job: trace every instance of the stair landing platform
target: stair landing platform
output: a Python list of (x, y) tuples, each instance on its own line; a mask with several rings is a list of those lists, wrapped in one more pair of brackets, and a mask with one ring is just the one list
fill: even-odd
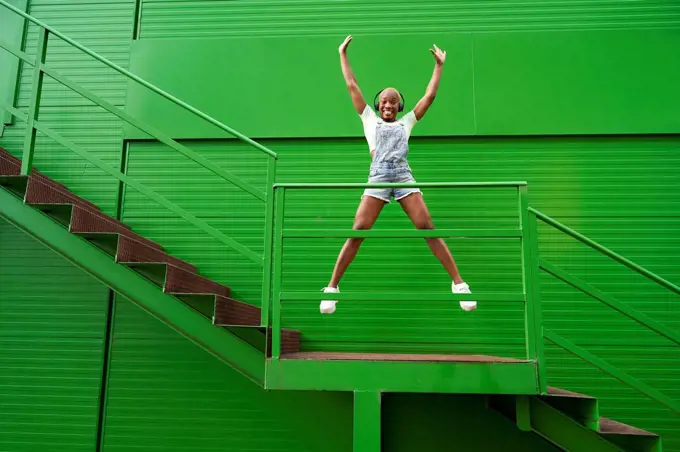
[(450, 393), (487, 394), (519, 394), (534, 395), (540, 393), (536, 363), (532, 361), (483, 355), (430, 354), (362, 353), (330, 352), (311, 351), (282, 354), (280, 358), (267, 359), (265, 388), (269, 389), (351, 391)]

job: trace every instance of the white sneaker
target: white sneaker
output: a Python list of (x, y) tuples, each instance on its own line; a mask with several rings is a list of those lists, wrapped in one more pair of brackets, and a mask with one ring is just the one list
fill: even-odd
[[(463, 282), (459, 284), (452, 283), (452, 292), (455, 294), (471, 294), (468, 284)], [(460, 306), (463, 310), (468, 311), (474, 311), (477, 307), (477, 301), (460, 301)]]
[[(320, 304), (320, 310), (321, 314), (331, 314), (335, 312), (337, 300), (322, 300)], [(339, 293), (339, 288), (327, 287), (323, 289), (323, 293)]]

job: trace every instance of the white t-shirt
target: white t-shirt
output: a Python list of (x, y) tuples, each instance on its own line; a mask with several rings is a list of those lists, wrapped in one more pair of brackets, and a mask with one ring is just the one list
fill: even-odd
[(377, 144), (376, 126), (380, 121), (384, 127), (395, 127), (403, 125), (407, 140), (408, 139), (413, 128), (418, 121), (413, 110), (410, 111), (399, 119), (393, 122), (385, 122), (375, 113), (374, 109), (367, 104), (360, 116), (362, 120), (364, 129), (364, 133), (369, 146), (369, 152), (375, 151)]

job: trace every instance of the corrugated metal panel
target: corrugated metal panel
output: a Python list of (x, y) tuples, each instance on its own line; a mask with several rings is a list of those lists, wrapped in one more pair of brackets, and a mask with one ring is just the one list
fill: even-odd
[(8, 223), (0, 221), (0, 450), (16, 452), (53, 451), (77, 451), (90, 452), (95, 450), (107, 307), (108, 289), (62, 258)]
[(416, 4), (410, 0), (368, 2), (361, 0), (332, 1), (328, 0), (257, 1), (183, 0), (145, 0), (143, 4), (141, 38), (234, 36), (263, 37), (292, 35), (305, 36), (360, 34), (428, 33), (448, 31), (547, 30), (567, 30), (639, 27), (676, 27), (680, 19), (680, 7), (677, 2), (666, 0), (652, 0), (629, 2), (606, 0), (579, 1), (537, 0), (529, 1), (515, 0), (500, 2), (453, 2), (446, 0), (437, 0)]
[(111, 361), (104, 450), (108, 452), (121, 451), (203, 451), (250, 450), (278, 452), (348, 452), (352, 450), (352, 395), (348, 393), (318, 392), (265, 391), (147, 314), (125, 299), (118, 299), (116, 308), (115, 329)]
[[(109, 2), (34, 0), (30, 5), (29, 13), (120, 66), (127, 67), (131, 40), (134, 5), (134, 0), (122, 0)], [(122, 146), (122, 121), (49, 77), (45, 77), (41, 101), (40, 118), (42, 122), (113, 166), (119, 168)], [(71, 190), (97, 204), (107, 213), (114, 213), (118, 184), (115, 180), (68, 149), (39, 134), (34, 162), (43, 172), (68, 186)], [(47, 64), (117, 106), (124, 106), (127, 82), (124, 77), (52, 35), (48, 45)], [(21, 155), (25, 122), (16, 121), (16, 125), (7, 129), (0, 144), (15, 155)], [(17, 105), (23, 110), (29, 105), (32, 80), (32, 67), (26, 65), (21, 75)], [(26, 51), (29, 55), (36, 55), (37, 27), (31, 23), (27, 32)]]
[[(671, 280), (680, 280), (680, 226), (678, 201), (680, 192), (680, 140), (676, 137), (567, 137), (559, 138), (507, 138), (413, 139), (410, 163), (418, 180), (425, 182), (449, 180), (528, 180), (532, 205)], [(316, 303), (285, 303), (284, 325), (301, 329), (307, 350), (406, 351), (445, 351), (522, 356), (522, 305), (484, 303), (472, 316), (462, 312), (455, 304), (440, 303), (435, 310), (425, 294), (449, 291), (449, 280), (420, 240), (392, 242), (367, 240), (341, 285), (342, 290), (376, 290), (413, 293), (412, 304), (341, 303), (335, 316), (321, 318)], [(546, 326), (672, 396), (678, 396), (677, 348), (608, 308), (545, 275), (543, 282)], [(256, 246), (262, 242), (251, 228), (259, 227), (261, 211), (251, 198), (237, 197), (211, 175), (196, 172), (192, 166), (153, 145), (133, 144), (129, 169), (164, 194), (225, 229), (229, 223), (236, 235)], [(680, 323), (678, 300), (619, 266), (545, 228), (541, 228), (541, 255), (671, 327)], [(265, 143), (279, 153), (278, 182), (365, 182), (369, 157), (363, 140), (273, 140)], [(249, 270), (214, 246), (214, 240), (165, 219), (168, 215), (131, 195), (125, 202), (126, 219), (152, 236), (162, 237), (172, 251), (205, 260), (198, 263), (236, 288), (251, 294), (249, 301), (257, 303), (254, 276), (240, 280)], [(550, 383), (602, 396), (607, 416), (669, 434), (677, 426), (663, 409), (606, 378), (591, 379), (592, 368), (562, 358), (550, 347)], [(516, 204), (512, 192), (496, 190), (441, 193), (428, 189), (425, 194), (437, 228), (514, 226)], [(515, 291), (520, 289), (519, 254), (513, 241), (449, 240), (462, 272), (474, 291)], [(285, 251), (284, 286), (287, 290), (317, 291), (327, 283), (342, 239), (287, 240)], [(315, 228), (350, 228), (360, 193), (345, 192), (292, 192), (287, 205), (286, 227)], [(235, 142), (190, 143), (191, 147), (259, 185), (265, 180), (261, 155)], [(384, 228), (409, 225), (398, 205), (387, 206), (376, 227)], [(680, 445), (678, 435), (665, 438), (671, 447)], [(646, 359), (633, 352), (647, 348)]]
[[(265, 204), (175, 151), (161, 144), (149, 143), (132, 143), (129, 153), (127, 173), (145, 185), (261, 255), (264, 248), (264, 222)], [(153, 201), (133, 190), (127, 190), (122, 213), (124, 221), (136, 231), (148, 238), (162, 244), (168, 252), (197, 266), (201, 274), (216, 281), (232, 287), (234, 297), (259, 305), (261, 295), (262, 267), (246, 258)], [(234, 142), (187, 142), (190, 148), (260, 189), (264, 191), (268, 158), (264, 154), (240, 147)]]

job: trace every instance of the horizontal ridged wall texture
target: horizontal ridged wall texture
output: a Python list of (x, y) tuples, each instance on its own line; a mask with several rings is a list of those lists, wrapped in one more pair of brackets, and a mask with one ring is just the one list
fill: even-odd
[[(103, 2), (46, 0), (32, 0), (28, 8), (30, 14), (116, 64), (126, 68), (128, 64), (134, 13), (134, 0), (120, 0)], [(40, 121), (114, 167), (119, 168), (122, 146), (122, 123), (118, 118), (46, 75), (41, 100)], [(68, 149), (38, 132), (34, 162), (43, 172), (65, 184), (76, 193), (96, 203), (107, 213), (114, 213), (118, 182), (116, 180)], [(125, 78), (108, 67), (52, 35), (49, 40), (46, 64), (117, 106), (124, 106), (127, 83)], [(22, 151), (26, 122), (15, 120), (15, 125), (7, 128), (0, 144), (18, 157)], [(26, 112), (29, 103), (32, 84), (32, 66), (24, 65), (21, 75), (16, 107)], [(27, 30), (25, 50), (31, 56), (36, 55), (37, 27), (31, 23)]]
[(141, 38), (237, 36), (262, 37), (294, 35), (299, 36), (358, 34), (428, 33), (452, 31), (545, 30), (565, 30), (640, 27), (676, 27), (680, 21), (680, 5), (672, 0), (652, 0), (629, 2), (606, 0), (580, 1), (538, 0), (531, 1), (513, 0), (501, 2), (453, 2), (446, 0), (436, 0), (421, 4), (408, 0), (369, 2), (358, 0), (350, 0), (339, 2), (326, 0), (260, 1), (235, 2), (229, 1), (143, 0)]
[(352, 448), (352, 393), (266, 391), (187, 340), (125, 299), (119, 298), (116, 303), (115, 326), (110, 371), (104, 446), (105, 452), (150, 451), (176, 452), (183, 451), (216, 451), (309, 452), (350, 452)]
[[(413, 138), (410, 161), (416, 179), (423, 182), (527, 180), (531, 205), (670, 280), (680, 280), (680, 195), (680, 140), (676, 137), (566, 137), (558, 138)], [(420, 239), (367, 240), (340, 285), (343, 291), (374, 291), (412, 294), (412, 302), (340, 302), (336, 315), (320, 317), (317, 303), (289, 300), (283, 303), (283, 326), (300, 329), (305, 350), (388, 351), (481, 353), (523, 357), (523, 320), (521, 303), (483, 303), (473, 315), (461, 311), (455, 303), (428, 303), (427, 294), (449, 292), (451, 282)], [(546, 326), (671, 396), (678, 399), (678, 347), (546, 274), (541, 277)], [(134, 143), (130, 153), (130, 172), (223, 229), (239, 237), (260, 253), (261, 236), (253, 232), (262, 222), (261, 203), (232, 193), (213, 175), (183, 176), (181, 170), (192, 167), (156, 145)], [(678, 299), (628, 270), (542, 225), (540, 231), (541, 256), (672, 328), (679, 324)], [(588, 378), (597, 370), (548, 346), (550, 383), (602, 396), (604, 414), (666, 434), (666, 444), (680, 448), (680, 419), (608, 377)], [(369, 159), (363, 139), (323, 140), (272, 140), (264, 143), (279, 153), (277, 182), (366, 182)], [(126, 220), (167, 242), (169, 247), (244, 293), (246, 300), (259, 305), (256, 290), (259, 272), (244, 276), (251, 269), (228, 253), (210, 252), (214, 240), (168, 219), (167, 214), (150, 208), (137, 197), (128, 195), (124, 204)], [(425, 197), (437, 228), (516, 227), (516, 194), (504, 189), (447, 191), (425, 190)], [(522, 290), (518, 243), (512, 239), (452, 239), (447, 241), (474, 292), (516, 292)], [(284, 244), (283, 290), (316, 292), (327, 283), (343, 239), (287, 239)], [(287, 198), (285, 222), (286, 228), (350, 228), (361, 191), (291, 191)], [(230, 167), (256, 185), (265, 180), (263, 157), (235, 141), (187, 144), (220, 164), (230, 158), (239, 163)], [(398, 205), (387, 205), (375, 228), (411, 227)], [(229, 220), (234, 208), (238, 211), (238, 223)], [(210, 193), (211, 207), (206, 207), (206, 193)], [(639, 355), (647, 348), (648, 357)]]
[(93, 452), (96, 446), (99, 401), (102, 371), (108, 295), (108, 289), (49, 249), (5, 221), (0, 220), (0, 450), (15, 452), (51, 451), (55, 452), (72, 451)]

